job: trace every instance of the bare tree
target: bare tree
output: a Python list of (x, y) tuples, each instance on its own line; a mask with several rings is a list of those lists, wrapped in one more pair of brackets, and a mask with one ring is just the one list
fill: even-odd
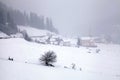
[(41, 56), (40, 61), (46, 66), (50, 66), (54, 67), (55, 66), (51, 63), (57, 62), (56, 61), (57, 56), (56, 56), (55, 52), (51, 51), (46, 52), (44, 55)]

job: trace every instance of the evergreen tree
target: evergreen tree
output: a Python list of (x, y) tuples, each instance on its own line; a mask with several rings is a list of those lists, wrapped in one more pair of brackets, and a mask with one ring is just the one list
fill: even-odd
[(81, 42), (80, 38), (77, 38), (77, 47), (79, 48), (81, 44)]
[(0, 27), (1, 25), (0, 30), (8, 34), (15, 33), (17, 32), (17, 26), (15, 25), (21, 25), (25, 26), (28, 25), (32, 27), (34, 27), (40, 29), (44, 29), (54, 32), (58, 33), (57, 29), (53, 26), (52, 20), (50, 18), (46, 18), (45, 20), (44, 16), (39, 16), (35, 13), (31, 12), (29, 15), (25, 12), (22, 12), (18, 10), (14, 10), (10, 8), (7, 7), (7, 6), (0, 2)]

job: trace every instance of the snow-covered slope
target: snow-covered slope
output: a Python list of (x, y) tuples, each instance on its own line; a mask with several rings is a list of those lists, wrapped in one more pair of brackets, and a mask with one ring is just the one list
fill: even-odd
[[(102, 80), (120, 80), (120, 53), (120, 47), (119, 45), (107, 44), (98, 44), (98, 47), (96, 48), (90, 48), (82, 47), (78, 48), (74, 47), (67, 47), (51, 45), (44, 45), (31, 42), (28, 42), (23, 39), (17, 38), (13, 38), (15, 39), (1, 39), (0, 42), (0, 80), (14, 80), (18, 79), (23, 80), (27, 80), (25, 79), (31, 80), (35, 79), (36, 80), (60, 80)], [(53, 50), (57, 55), (57, 61), (55, 64), (56, 67), (55, 68), (45, 67), (41, 65), (40, 66), (39, 57), (45, 52), (50, 50)], [(72, 63), (76, 64), (76, 69), (74, 70), (71, 69)], [(14, 58), (14, 61), (12, 62), (7, 60), (9, 56)], [(97, 48), (98, 49), (100, 49), (100, 53), (96, 53)], [(64, 66), (68, 67), (69, 68), (64, 68)]]
[(12, 62), (4, 61), (0, 60), (0, 80), (120, 80), (117, 77), (113, 76), (106, 75), (96, 74), (88, 72), (82, 71), (83, 72), (79, 71), (76, 71), (67, 69), (59, 68), (53, 68), (47, 67), (36, 65), (21, 63)]
[(0, 31), (0, 37), (7, 37), (9, 36), (4, 33)]
[(21, 31), (26, 30), (29, 36), (41, 36), (49, 34), (56, 34), (51, 32), (50, 31), (37, 29), (29, 26), (22, 26), (18, 25), (18, 29)]

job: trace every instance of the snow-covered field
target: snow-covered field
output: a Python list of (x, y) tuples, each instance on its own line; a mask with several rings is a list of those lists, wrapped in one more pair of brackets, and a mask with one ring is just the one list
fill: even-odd
[[(0, 39), (0, 80), (120, 80), (120, 45), (108, 44), (98, 44), (98, 46), (97, 48), (93, 48), (79, 47), (81, 48), (73, 47), (69, 47), (50, 45), (45, 45), (39, 44), (32, 42), (28, 42), (21, 38), (13, 38), (9, 39)], [(53, 50), (57, 55), (57, 61), (54, 65), (57, 67), (50, 67), (42, 66), (39, 61), (40, 56), (45, 52), (51, 50)], [(14, 58), (14, 61), (11, 61), (7, 60), (9, 56)], [(75, 70), (71, 69), (72, 65), (70, 64), (74, 63), (76, 68)], [(100, 49), (100, 53), (96, 53), (96, 49)], [(64, 66), (68, 67), (69, 68), (64, 68)]]

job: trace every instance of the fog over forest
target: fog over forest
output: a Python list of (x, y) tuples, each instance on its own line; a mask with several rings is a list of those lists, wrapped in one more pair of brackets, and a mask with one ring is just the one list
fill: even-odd
[(20, 11), (32, 12), (30, 11), (37, 13), (38, 15), (42, 15), (47, 16), (51, 18), (55, 27), (59, 30), (59, 33), (65, 36), (73, 37), (82, 36), (90, 36), (88, 35), (95, 36), (107, 36), (111, 37), (115, 39), (115, 41), (119, 39), (120, 39), (120, 4), (120, 0), (2, 0), (4, 1), (0, 0), (7, 5), (13, 7), (11, 8), (22, 10)]

